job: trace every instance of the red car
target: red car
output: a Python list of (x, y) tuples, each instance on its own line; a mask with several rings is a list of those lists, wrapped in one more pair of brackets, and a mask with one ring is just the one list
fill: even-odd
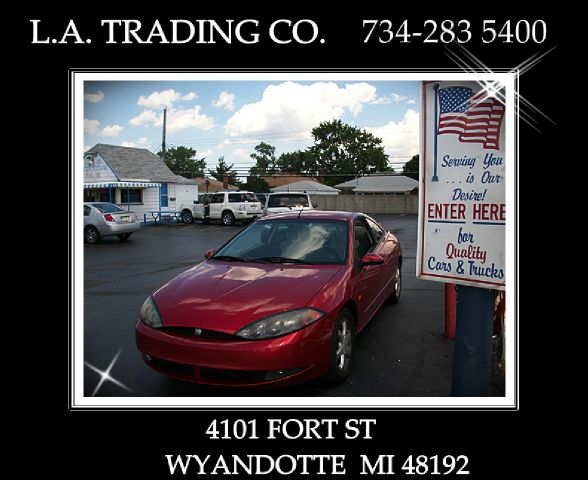
[(400, 298), (402, 254), (398, 239), (370, 217), (357, 213), (320, 211), (295, 211), (262, 218), (244, 229), (219, 249), (207, 252), (206, 260), (169, 281), (144, 302), (136, 326), (136, 342), (145, 362), (154, 369), (169, 376), (201, 384), (247, 387), (286, 385), (324, 376), (328, 381), (340, 382), (349, 375), (353, 356), (355, 335), (361, 331), (386, 301), (396, 303)]

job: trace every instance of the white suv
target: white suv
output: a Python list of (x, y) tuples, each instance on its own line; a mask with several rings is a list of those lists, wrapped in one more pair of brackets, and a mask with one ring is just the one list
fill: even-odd
[(221, 220), (224, 225), (228, 226), (232, 225), (237, 221), (251, 221), (262, 215), (262, 209), (261, 204), (253, 192), (241, 191), (226, 191), (207, 194), (201, 199), (194, 201), (195, 205), (194, 210), (194, 218), (203, 220), (203, 223), (207, 223), (211, 220)]
[(270, 193), (267, 197), (264, 210), (264, 215), (268, 215), (295, 210), (311, 210), (317, 207), (317, 205), (312, 203), (309, 193), (299, 192), (277, 192), (275, 193)]

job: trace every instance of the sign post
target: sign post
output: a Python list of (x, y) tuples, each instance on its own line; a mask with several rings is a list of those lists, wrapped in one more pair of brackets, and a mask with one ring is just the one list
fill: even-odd
[(456, 396), (488, 396), (490, 381), (490, 367), (495, 290), (505, 290), (505, 138), (503, 125), (505, 106), (494, 90), (487, 91), (476, 81), (440, 81), (436, 82), (423, 82), (421, 100), (421, 131), (419, 229), (416, 274), (423, 279), (458, 285), (452, 394)]

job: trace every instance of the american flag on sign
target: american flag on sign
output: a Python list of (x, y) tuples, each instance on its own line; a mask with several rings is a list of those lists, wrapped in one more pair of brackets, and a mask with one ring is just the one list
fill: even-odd
[(437, 134), (457, 134), (460, 142), (483, 143), (483, 147), (487, 149), (499, 149), (499, 138), (501, 126), (505, 111), (504, 104), (495, 98), (489, 97), (483, 90), (474, 94), (471, 88), (455, 86), (439, 90), (440, 113)]

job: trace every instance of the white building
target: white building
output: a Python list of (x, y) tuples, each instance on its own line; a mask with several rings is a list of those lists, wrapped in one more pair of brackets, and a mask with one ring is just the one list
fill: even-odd
[(161, 159), (147, 149), (134, 148), (102, 144), (97, 144), (84, 154), (84, 201), (100, 201), (113, 203), (136, 213), (141, 221), (152, 221), (159, 211), (181, 211), (186, 208), (190, 209), (198, 195), (198, 187), (193, 181), (174, 174)]

